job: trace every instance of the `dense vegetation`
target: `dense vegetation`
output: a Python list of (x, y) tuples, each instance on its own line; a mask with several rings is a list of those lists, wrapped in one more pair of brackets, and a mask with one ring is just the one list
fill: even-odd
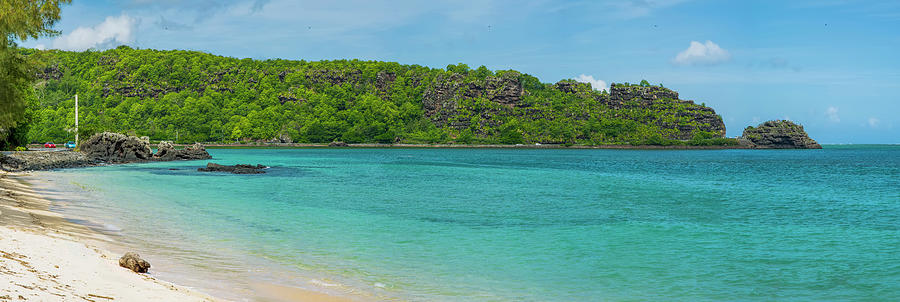
[(724, 129), (720, 118), (710, 108), (677, 99), (677, 93), (645, 82), (640, 85), (615, 84), (623, 93), (632, 88), (660, 94), (659, 100), (615, 98), (608, 93), (591, 90), (590, 85), (569, 80), (553, 84), (542, 83), (535, 77), (514, 71), (492, 71), (482, 66), (476, 69), (460, 64), (441, 69), (387, 62), (348, 60), (309, 62), (305, 61), (237, 59), (190, 51), (137, 50), (124, 46), (112, 50), (80, 52), (21, 50), (36, 65), (39, 82), (34, 86), (36, 97), (32, 104), (34, 123), (27, 135), (34, 142), (72, 140), (74, 123), (74, 94), (79, 94), (81, 137), (99, 131), (108, 130), (147, 136), (154, 140), (173, 140), (180, 143), (201, 142), (242, 142), (265, 141), (326, 143), (338, 140), (350, 143), (463, 143), (658, 144), (731, 144), (732, 140), (723, 139)]
[(54, 35), (59, 33), (51, 29), (53, 25), (60, 17), (60, 5), (70, 2), (69, 0), (0, 0), (0, 151), (27, 143), (33, 110), (29, 109), (29, 104), (33, 104), (34, 91), (32, 85), (33, 75), (30, 71), (31, 66), (19, 51), (15, 41)]

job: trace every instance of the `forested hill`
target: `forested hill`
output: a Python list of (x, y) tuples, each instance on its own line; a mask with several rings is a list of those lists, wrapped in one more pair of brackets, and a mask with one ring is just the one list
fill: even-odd
[(79, 52), (22, 50), (37, 67), (36, 100), (29, 137), (33, 141), (63, 141), (73, 139), (67, 129), (74, 128), (74, 93), (79, 95), (82, 136), (96, 131), (109, 130), (147, 136), (154, 140), (176, 140), (183, 143), (200, 142), (271, 141), (325, 143), (337, 140), (352, 143), (454, 143), (673, 144), (719, 144), (731, 142), (724, 139), (725, 128), (721, 118), (711, 108), (678, 99), (678, 94), (661, 86), (614, 84), (610, 93), (593, 91), (589, 84), (566, 80), (553, 84), (542, 83), (535, 77), (515, 71), (492, 71), (482, 67), (476, 69), (460, 64), (441, 69), (387, 62), (349, 60), (309, 62), (305, 61), (237, 59), (190, 51), (135, 50), (125, 46), (110, 50)]

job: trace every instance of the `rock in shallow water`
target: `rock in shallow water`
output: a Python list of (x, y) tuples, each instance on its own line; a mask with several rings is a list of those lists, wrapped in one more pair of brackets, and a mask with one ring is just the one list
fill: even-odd
[(227, 172), (235, 174), (262, 174), (266, 172), (262, 170), (268, 167), (259, 164), (255, 165), (237, 164), (238, 165), (229, 166), (212, 163), (208, 163), (206, 168), (198, 168), (198, 171), (205, 172)]
[(149, 160), (153, 154), (148, 140), (132, 136), (127, 136), (122, 134), (109, 132), (102, 132), (94, 135), (82, 144), (79, 149), (91, 158), (105, 161), (116, 162), (129, 162), (145, 160)]
[(171, 142), (161, 141), (158, 145), (156, 154), (153, 155), (153, 159), (160, 161), (183, 160), (211, 159), (211, 157), (202, 144), (196, 143), (192, 146), (188, 146), (180, 150), (176, 150)]
[(151, 266), (148, 261), (141, 258), (139, 254), (131, 252), (128, 252), (119, 259), (119, 265), (122, 267), (127, 268), (135, 272), (140, 273), (147, 273)]
[(153, 160), (167, 161), (175, 160), (176, 156), (177, 150), (175, 149), (173, 144), (167, 141), (160, 141), (157, 147), (157, 152), (153, 156)]

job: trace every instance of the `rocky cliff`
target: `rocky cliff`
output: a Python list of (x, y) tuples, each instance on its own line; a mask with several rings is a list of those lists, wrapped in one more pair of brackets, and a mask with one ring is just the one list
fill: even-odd
[[(552, 88), (578, 99), (591, 99), (597, 103), (581, 114), (569, 114), (575, 120), (587, 120), (593, 117), (606, 115), (617, 118), (621, 117), (656, 126), (665, 130), (663, 137), (678, 140), (689, 140), (698, 132), (713, 133), (715, 137), (724, 137), (726, 129), (722, 119), (712, 108), (696, 104), (692, 101), (679, 99), (678, 93), (665, 87), (626, 85), (613, 83), (608, 94), (593, 92), (589, 84), (569, 80), (557, 82)], [(438, 78), (423, 94), (423, 104), (425, 115), (441, 128), (445, 126), (457, 129), (471, 128), (473, 119), (488, 126), (498, 126), (498, 116), (506, 115), (518, 116), (529, 120), (554, 119), (553, 108), (537, 108), (523, 99), (534, 94), (523, 88), (519, 73), (511, 72), (496, 76), (490, 76), (481, 81), (466, 81), (462, 75), (456, 74)], [(461, 103), (469, 103), (478, 99), (489, 101), (497, 106), (483, 106), (465, 116), (460, 114)], [(642, 114), (637, 117), (629, 116), (633, 111), (658, 109), (656, 114)]]
[(814, 140), (809, 137), (802, 126), (786, 120), (776, 120), (764, 122), (756, 127), (749, 126), (744, 130), (740, 140), (742, 144), (755, 148), (766, 149), (821, 149), (822, 147)]

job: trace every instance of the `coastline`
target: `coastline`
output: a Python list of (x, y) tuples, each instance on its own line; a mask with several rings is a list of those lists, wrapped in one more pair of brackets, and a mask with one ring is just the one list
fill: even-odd
[[(149, 274), (139, 274), (118, 266), (118, 260), (125, 248), (110, 237), (85, 225), (70, 221), (63, 215), (52, 210), (52, 198), (36, 191), (26, 178), (33, 176), (29, 173), (0, 171), (0, 274), (10, 281), (0, 281), (0, 301), (5, 298), (30, 300), (117, 301), (230, 301), (219, 296), (210, 296), (215, 290), (204, 292), (160, 279), (153, 271), (160, 272), (158, 267), (151, 267)], [(336, 302), (359, 301), (361, 297), (354, 299), (298, 288), (269, 283), (260, 282), (247, 285), (253, 289), (252, 293), (244, 292), (225, 296), (238, 300)], [(171, 259), (147, 258), (152, 263), (163, 263), (163, 267), (178, 262)]]
[[(727, 146), (723, 145), (703, 146), (675, 145), (666, 146), (660, 145), (573, 145), (569, 146), (556, 144), (528, 145), (529, 144), (511, 145), (485, 144), (372, 144), (368, 143), (356, 144), (348, 144), (345, 146), (331, 146), (327, 144), (293, 143), (261, 143), (239, 144), (225, 144), (209, 143), (203, 145), (207, 148), (339, 148), (395, 148), (400, 149), (409, 148), (413, 149), (420, 148), (475, 149), (610, 149), (633, 150), (714, 150), (737, 149), (756, 149), (749, 146), (741, 145), (733, 145)], [(190, 146), (190, 144), (174, 144), (179, 147)]]

